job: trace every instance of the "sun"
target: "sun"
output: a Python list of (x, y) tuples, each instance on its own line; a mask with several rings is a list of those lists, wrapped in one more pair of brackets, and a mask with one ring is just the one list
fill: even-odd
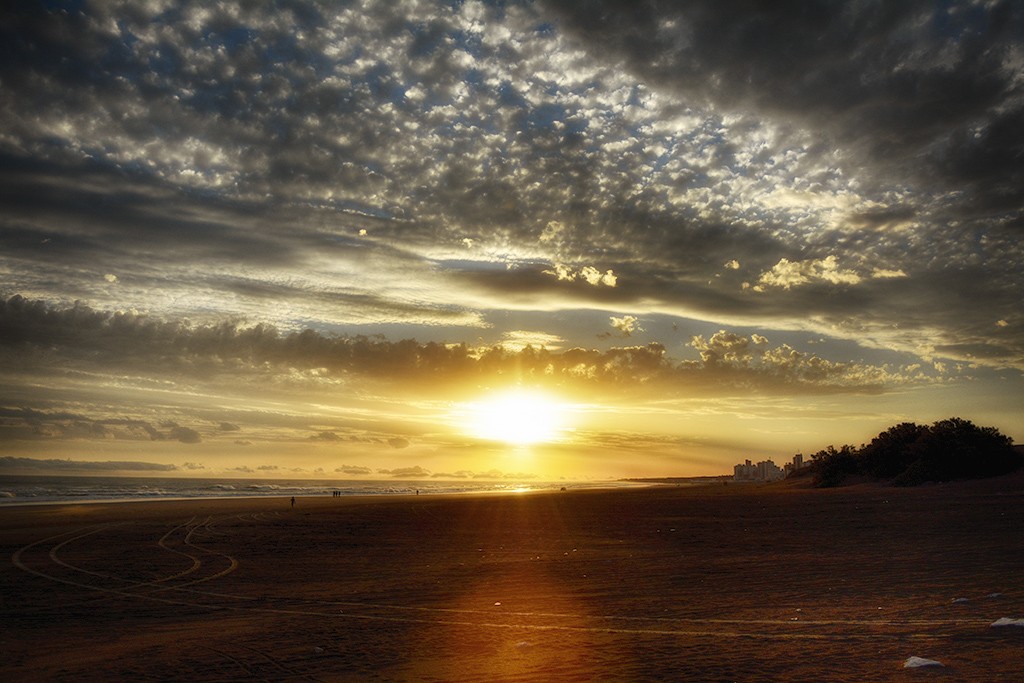
[(525, 446), (557, 440), (564, 427), (564, 405), (556, 399), (540, 391), (517, 389), (494, 394), (466, 405), (464, 429), (477, 438), (521, 446)]

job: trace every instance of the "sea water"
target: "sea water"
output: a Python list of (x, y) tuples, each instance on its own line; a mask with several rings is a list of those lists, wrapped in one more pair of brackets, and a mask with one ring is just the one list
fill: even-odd
[(70, 502), (124, 501), (248, 497), (294, 497), (316, 496), (389, 495), (473, 493), (571, 489), (626, 485), (620, 482), (558, 482), (471, 480), (437, 480), (415, 481), (381, 480), (316, 480), (201, 478), (123, 477), (0, 475), (0, 506)]

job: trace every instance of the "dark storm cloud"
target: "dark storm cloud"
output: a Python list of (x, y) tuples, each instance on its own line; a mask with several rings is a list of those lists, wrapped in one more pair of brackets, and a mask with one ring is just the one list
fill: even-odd
[[(290, 247), (265, 228), (258, 233), (244, 230), (242, 225), (261, 225), (260, 216), (267, 208), (239, 201), (224, 201), (212, 196), (192, 196), (186, 204), (180, 194), (158, 182), (148, 174), (94, 162), (82, 165), (34, 161), (3, 155), (0, 159), (0, 177), (9, 191), (3, 195), (4, 218), (8, 221), (30, 225), (38, 223), (52, 224), (55, 235), (68, 234), (122, 250), (113, 254), (123, 256), (144, 245), (157, 249), (183, 249), (185, 258), (223, 258), (230, 253), (240, 253), (260, 264), (268, 266), (291, 255)], [(86, 252), (78, 255), (86, 258), (99, 252), (95, 246), (95, 253)]]
[(50, 472), (73, 471), (105, 472), (116, 471), (130, 471), (165, 472), (178, 470), (177, 466), (133, 461), (77, 461), (54, 459), (37, 459), (24, 457), (2, 456), (0, 460), (0, 471), (41, 471)]
[(936, 2), (858, 3), (826, 0), (773, 3), (729, 2), (629, 2), (622, 0), (597, 0), (584, 3), (551, 1), (566, 30), (618, 56), (642, 79), (716, 106), (774, 114), (812, 128), (854, 154), (862, 154), (890, 179), (908, 171), (926, 187), (939, 180), (944, 190), (966, 191), (967, 198), (958, 203), (966, 210), (996, 213), (1019, 210), (1024, 190), (1021, 153), (1024, 148), (1024, 100), (1021, 96), (1021, 41), (1024, 36), (1024, 7), (1015, 2)]
[[(201, 326), (153, 322), (145, 316), (97, 311), (81, 305), (59, 310), (16, 296), (0, 305), (1, 348), (24, 369), (31, 369), (60, 357), (62, 361), (117, 373), (127, 368), (155, 377), (172, 376), (230, 381), (257, 374), (291, 384), (301, 372), (401, 381), (405, 386), (456, 386), (468, 380), (478, 382), (501, 376), (537, 383), (555, 382), (580, 389), (614, 387), (620, 395), (657, 389), (668, 394), (733, 392), (741, 387), (792, 393), (879, 391), (896, 386), (930, 382), (929, 376), (915, 367), (896, 368), (827, 360), (785, 345), (772, 346), (764, 336), (743, 337), (723, 330), (709, 338), (695, 336), (688, 345), (699, 353), (701, 361), (681, 361), (672, 357), (661, 343), (612, 348), (605, 351), (577, 347), (561, 351), (529, 346), (519, 349), (386, 340), (378, 338), (325, 336), (312, 330), (283, 334), (271, 326), (239, 327), (228, 324)], [(133, 425), (146, 430), (154, 440), (168, 438), (194, 444), (201, 434), (172, 422), (163, 423), (164, 433), (143, 422)], [(309, 440), (334, 443), (343, 439), (334, 431), (324, 430), (310, 436)], [(396, 449), (409, 443), (397, 436), (387, 442)]]
[(41, 410), (25, 407), (13, 407), (9, 405), (0, 408), (0, 436), (25, 440), (70, 440), (74, 439), (111, 440), (177, 441), (186, 444), (200, 443), (202, 439), (201, 433), (193, 428), (182, 426), (172, 421), (166, 421), (157, 426), (145, 420), (121, 417), (112, 418), (52, 410)]
[[(157, 318), (266, 321), (283, 329), (332, 329), (369, 322), (480, 327), (488, 312), (501, 309), (650, 311), (726, 324), (817, 330), (883, 347), (995, 365), (1024, 366), (1018, 303), (1024, 296), (1019, 224), (1022, 195), (1024, 12), (1016, 3), (695, 2), (553, 1), (536, 3), (328, 2), (230, 3), (93, 3), (60, 10), (26, 2), (0, 12), (0, 100), (1, 264), (10, 275), (3, 293), (153, 312), (153, 333), (174, 336)], [(179, 340), (193, 347), (206, 332), (194, 329)]]
[(168, 432), (168, 438), (188, 444), (200, 443), (202, 439), (199, 432), (190, 428), (177, 425), (172, 425)]

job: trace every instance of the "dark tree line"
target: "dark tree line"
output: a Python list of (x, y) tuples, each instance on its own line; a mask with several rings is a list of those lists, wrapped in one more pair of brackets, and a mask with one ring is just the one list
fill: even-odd
[(869, 444), (857, 448), (846, 444), (837, 449), (831, 446), (811, 455), (815, 484), (821, 487), (837, 486), (853, 476), (876, 480), (891, 480), (895, 485), (912, 486), (928, 482), (940, 482), (996, 476), (1012, 472), (1024, 465), (1024, 458), (1014, 447), (1010, 438), (1002, 434), (995, 427), (979, 427), (962, 418), (951, 418), (926, 426), (906, 422), (894, 426), (876, 436)]

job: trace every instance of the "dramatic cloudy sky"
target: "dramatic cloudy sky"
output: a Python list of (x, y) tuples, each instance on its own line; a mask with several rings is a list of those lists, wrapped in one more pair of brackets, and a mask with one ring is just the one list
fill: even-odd
[[(584, 477), (716, 474), (745, 458), (782, 460), (832, 444), (860, 444), (894, 423), (960, 416), (1024, 441), (1024, 5), (1014, 1), (524, 1), (180, 2), (169, 0), (10, 2), (0, 18), (0, 469), (73, 469), (218, 475)], [(532, 445), (508, 443), (551, 417)], [(518, 403), (492, 403), (517, 387)], [(494, 424), (503, 409), (513, 435)]]

